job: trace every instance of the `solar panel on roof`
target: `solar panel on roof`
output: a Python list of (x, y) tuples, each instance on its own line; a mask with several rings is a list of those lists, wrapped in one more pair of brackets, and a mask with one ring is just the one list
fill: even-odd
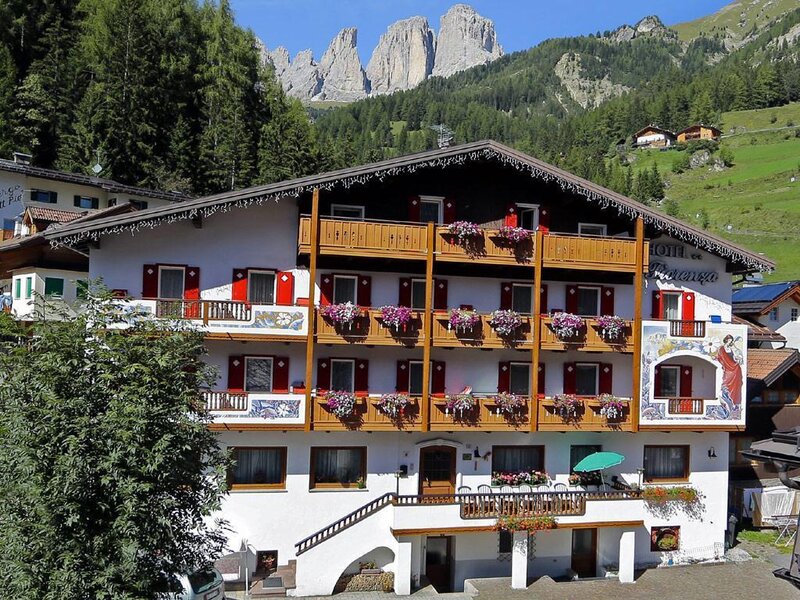
[(783, 282), (779, 283), (741, 288), (734, 291), (732, 297), (733, 303), (750, 302), (757, 302), (761, 301), (768, 302), (773, 300), (795, 286), (797, 282)]

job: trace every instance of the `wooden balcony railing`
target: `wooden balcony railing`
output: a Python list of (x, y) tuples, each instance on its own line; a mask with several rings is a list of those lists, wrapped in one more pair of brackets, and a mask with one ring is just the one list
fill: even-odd
[[(635, 272), (637, 263), (636, 248), (636, 239), (573, 235), (567, 234), (548, 234), (543, 237), (543, 263), (545, 267), (549, 267), (626, 272)], [(649, 243), (645, 242), (645, 247), (643, 251), (644, 261), (644, 271), (648, 268)]]
[(705, 337), (706, 329), (706, 321), (684, 321), (670, 320), (670, 335), (673, 337), (694, 337), (701, 338)]
[(534, 238), (518, 244), (512, 243), (498, 237), (496, 229), (486, 229), (483, 235), (466, 242), (459, 241), (457, 237), (449, 233), (448, 227), (437, 227), (436, 245), (437, 261), (462, 262), (469, 262), (477, 260), (484, 264), (514, 265), (519, 264), (529, 264), (533, 259)]
[(195, 300), (173, 299), (156, 299), (156, 316), (162, 318), (202, 320), (204, 324), (214, 321), (236, 321), (245, 322), (251, 319), (251, 307), (248, 303), (225, 300)]
[(661, 400), (666, 399), (668, 402), (668, 410), (670, 414), (693, 415), (704, 415), (704, 406), (705, 400), (702, 398), (690, 398), (658, 398)]
[(504, 348), (509, 347), (523, 349), (532, 348), (531, 317), (523, 317), (523, 325), (509, 336), (501, 336), (489, 323), (490, 315), (486, 314), (480, 315), (481, 319), (480, 323), (470, 330), (457, 330), (449, 327), (449, 311), (445, 312), (437, 312), (434, 316), (432, 334), (434, 347), (465, 347)]
[(357, 399), (354, 415), (345, 419), (341, 419), (332, 413), (328, 408), (324, 396), (314, 396), (312, 410), (313, 426), (315, 430), (336, 431), (354, 430), (371, 431), (378, 431), (419, 430), (421, 423), (419, 406), (420, 398), (413, 398), (413, 404), (407, 407), (402, 418), (393, 418), (382, 411), (379, 407), (379, 397), (362, 397)]
[(542, 325), (540, 329), (541, 348), (549, 350), (559, 350), (574, 349), (588, 351), (601, 351), (633, 352), (633, 330), (632, 321), (627, 321), (622, 335), (618, 338), (610, 338), (603, 336), (595, 318), (584, 318), (585, 326), (574, 338), (564, 340), (558, 337), (551, 327), (552, 318), (548, 316), (542, 316)]
[(247, 411), (249, 407), (248, 393), (244, 392), (212, 391), (203, 391), (202, 398), (205, 406), (208, 411)]
[(595, 397), (583, 397), (583, 405), (577, 412), (576, 416), (568, 418), (563, 417), (557, 412), (553, 399), (544, 398), (539, 400), (538, 407), (538, 429), (542, 431), (573, 431), (577, 430), (594, 431), (608, 431), (612, 430), (625, 431), (630, 431), (632, 427), (630, 412), (630, 402), (626, 400), (622, 418), (609, 420), (601, 414), (601, 402)]
[[(375, 256), (399, 259), (425, 260), (427, 256), (427, 240), (426, 225), (393, 222), (347, 220), (321, 218), (319, 230), (319, 254), (361, 256)], [(311, 235), (311, 217), (300, 217), (299, 248), (301, 253), (310, 253)]]
[(395, 346), (400, 345), (411, 347), (421, 342), (423, 338), (422, 331), (422, 315), (421, 311), (416, 311), (410, 322), (405, 326), (397, 329), (383, 325), (381, 317), (381, 311), (377, 309), (365, 309), (364, 313), (351, 324), (342, 326), (333, 323), (321, 315), (320, 311), (316, 310), (316, 323), (317, 339), (318, 343), (335, 344), (351, 344), (384, 345)]
[(449, 431), (457, 429), (472, 429), (484, 431), (503, 431), (528, 430), (530, 422), (529, 418), (532, 402), (528, 399), (525, 406), (509, 414), (500, 411), (494, 400), (490, 397), (477, 398), (477, 403), (474, 409), (461, 412), (447, 410), (445, 398), (431, 398), (431, 405), (429, 413), (431, 431)]

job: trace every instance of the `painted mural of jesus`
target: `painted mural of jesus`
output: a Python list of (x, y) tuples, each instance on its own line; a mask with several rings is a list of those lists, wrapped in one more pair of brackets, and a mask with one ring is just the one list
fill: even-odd
[(727, 391), (729, 397), (734, 406), (740, 406), (742, 398), (743, 378), (741, 363), (742, 361), (741, 353), (735, 345), (735, 341), (732, 335), (726, 335), (723, 341), (723, 346), (719, 348), (716, 358), (721, 365), (723, 370), (722, 386), (723, 392)]

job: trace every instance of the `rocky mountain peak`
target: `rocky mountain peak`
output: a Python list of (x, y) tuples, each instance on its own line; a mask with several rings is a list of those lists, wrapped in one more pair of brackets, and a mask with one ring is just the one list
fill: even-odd
[(465, 4), (456, 4), (441, 17), (439, 34), (437, 39), (435, 60), (432, 74), (446, 77), (473, 66), (488, 63), (503, 55), (502, 47), (498, 44), (493, 22), (481, 16), (471, 7)]
[(633, 26), (625, 24), (613, 31), (608, 37), (612, 42), (619, 43), (631, 42), (633, 39), (647, 36), (664, 38), (675, 37), (675, 32), (667, 28), (663, 23), (658, 16), (651, 15), (643, 18)]
[(372, 94), (384, 94), (415, 87), (427, 78), (433, 68), (435, 49), (434, 35), (426, 18), (417, 16), (393, 23), (381, 37), (369, 61), (366, 72), (371, 84)]
[(319, 67), (319, 72), (323, 81), (322, 94), (323, 99), (335, 101), (352, 101), (365, 97), (369, 91), (368, 82), (357, 51), (357, 30), (351, 27), (343, 29), (334, 37), (322, 58)]

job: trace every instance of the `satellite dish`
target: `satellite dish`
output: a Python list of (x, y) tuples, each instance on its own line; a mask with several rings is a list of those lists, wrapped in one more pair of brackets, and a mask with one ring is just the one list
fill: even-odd
[(98, 163), (96, 163), (92, 168), (92, 170), (95, 175), (99, 175), (102, 170), (103, 170), (102, 166)]

